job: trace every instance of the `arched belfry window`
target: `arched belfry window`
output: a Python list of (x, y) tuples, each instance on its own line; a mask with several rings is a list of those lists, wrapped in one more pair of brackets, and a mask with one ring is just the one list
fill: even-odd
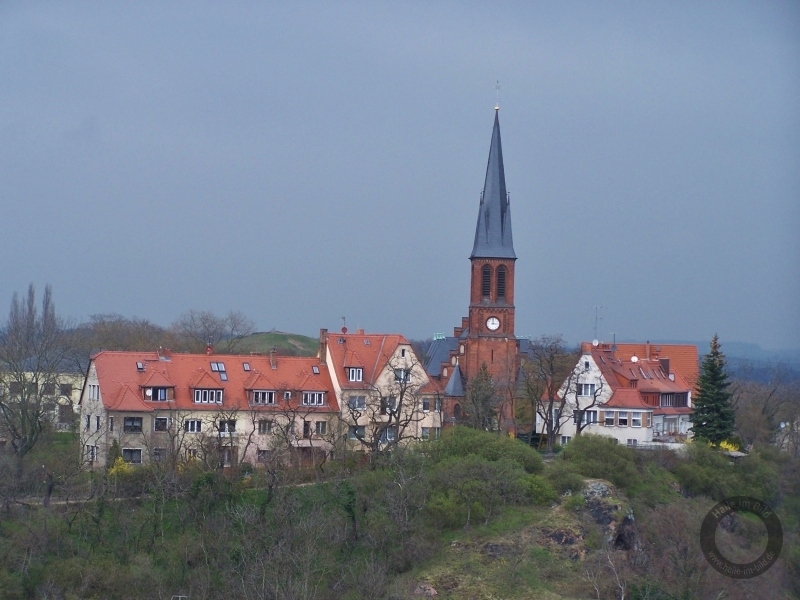
[(491, 266), (487, 264), (482, 267), (482, 296), (486, 298), (490, 297), (491, 291)]
[(456, 404), (455, 403), (453, 415), (454, 413), (454, 418), (459, 419), (462, 417), (462, 410), (460, 404)]
[(497, 283), (496, 287), (498, 299), (506, 299), (506, 267), (502, 265), (497, 268)]

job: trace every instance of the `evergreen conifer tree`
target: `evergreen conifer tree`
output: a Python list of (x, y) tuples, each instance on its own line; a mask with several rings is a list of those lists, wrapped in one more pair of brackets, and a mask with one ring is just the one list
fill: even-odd
[(697, 439), (709, 441), (714, 444), (718, 444), (731, 436), (734, 429), (734, 413), (731, 403), (732, 392), (727, 391), (730, 385), (725, 367), (725, 357), (721, 350), (716, 333), (710, 343), (710, 353), (704, 357), (701, 367), (701, 371), (698, 379), (697, 396), (693, 403), (694, 411), (690, 418), (692, 422), (694, 435)]

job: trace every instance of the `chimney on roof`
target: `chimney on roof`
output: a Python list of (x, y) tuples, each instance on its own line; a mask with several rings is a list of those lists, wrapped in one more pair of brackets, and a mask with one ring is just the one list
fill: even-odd
[(276, 350), (276, 348), (272, 348), (269, 353), (270, 365), (273, 370), (277, 369)]
[(645, 356), (646, 360), (650, 361), (650, 344), (649, 340), (647, 340), (645, 346)]
[(205, 351), (206, 355), (211, 355), (213, 351), (213, 348), (211, 342), (209, 341), (206, 346), (206, 347)]
[(328, 330), (325, 328), (320, 328), (319, 338), (319, 342), (318, 357), (321, 364), (325, 364), (327, 357), (327, 338)]
[(357, 329), (356, 334), (359, 335), (363, 335), (365, 334), (365, 330), (363, 329)]

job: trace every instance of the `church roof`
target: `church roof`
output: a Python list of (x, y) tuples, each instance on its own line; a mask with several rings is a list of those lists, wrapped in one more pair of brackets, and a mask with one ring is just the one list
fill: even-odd
[(459, 366), (457, 363), (453, 370), (450, 378), (445, 389), (445, 395), (453, 397), (464, 397), (464, 391), (461, 371)]
[(505, 258), (516, 259), (513, 247), (509, 201), (506, 190), (499, 123), (498, 110), (496, 110), (491, 144), (486, 173), (484, 189), (481, 199), (473, 249), (470, 258)]

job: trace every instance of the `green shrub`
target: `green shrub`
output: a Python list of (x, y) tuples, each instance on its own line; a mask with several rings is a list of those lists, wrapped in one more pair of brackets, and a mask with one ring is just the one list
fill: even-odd
[(578, 493), (584, 488), (584, 478), (574, 470), (571, 465), (562, 460), (558, 459), (549, 464), (545, 474), (545, 478), (555, 489), (560, 494), (564, 494), (568, 492), (574, 494)]
[(578, 510), (584, 507), (586, 503), (585, 498), (580, 494), (572, 495), (565, 498), (562, 504), (565, 510), (571, 511)]
[(543, 469), (543, 461), (540, 455), (534, 449), (515, 439), (502, 435), (460, 426), (446, 429), (440, 439), (430, 444), (424, 451), (436, 462), (440, 462), (448, 458), (475, 455), (487, 461), (498, 461), (502, 459), (507, 459), (519, 465), (529, 473), (540, 473)]
[(574, 438), (562, 453), (563, 458), (584, 476), (609, 480), (621, 488), (626, 488), (635, 484), (640, 477), (636, 466), (636, 455), (634, 450), (618, 444), (613, 439), (603, 436), (587, 435), (583, 434)]
[(558, 500), (558, 493), (553, 485), (541, 476), (535, 475), (527, 475), (519, 480), (520, 485), (525, 489), (526, 496), (533, 504), (540, 505), (549, 505)]

